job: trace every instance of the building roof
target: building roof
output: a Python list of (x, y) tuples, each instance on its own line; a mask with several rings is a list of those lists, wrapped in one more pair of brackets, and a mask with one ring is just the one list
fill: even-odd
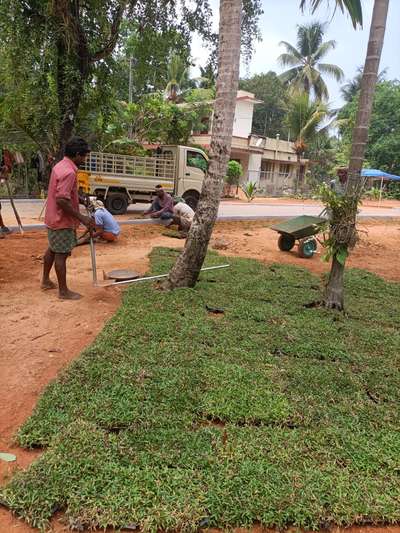
[(257, 100), (255, 97), (254, 93), (249, 92), (241, 90), (240, 89), (237, 93), (237, 101), (246, 101), (251, 102), (254, 104), (259, 104), (264, 102), (261, 100)]

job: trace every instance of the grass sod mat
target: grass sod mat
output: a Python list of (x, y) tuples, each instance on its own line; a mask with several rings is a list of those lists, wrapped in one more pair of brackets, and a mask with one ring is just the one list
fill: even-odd
[[(0, 501), (31, 524), (42, 529), (57, 510), (63, 510), (71, 528), (137, 526), (145, 530), (172, 529), (195, 530), (199, 527), (251, 526), (255, 521), (267, 526), (317, 528), (333, 525), (391, 522), (400, 521), (400, 328), (398, 324), (400, 286), (362, 271), (349, 271), (346, 277), (348, 316), (303, 306), (319, 297), (319, 280), (305, 270), (281, 265), (266, 266), (254, 260), (230, 259), (231, 269), (204, 273), (195, 289), (183, 289), (168, 293), (157, 291), (145, 283), (127, 289), (120, 309), (89, 348), (46, 389), (33, 414), (19, 431), (18, 442), (25, 447), (45, 446), (47, 451), (26, 471), (20, 472), (0, 492)], [(153, 273), (166, 272), (178, 252), (158, 248), (152, 255)], [(207, 267), (222, 262), (213, 252), (207, 258)], [(207, 309), (222, 308), (225, 313), (211, 314)]]

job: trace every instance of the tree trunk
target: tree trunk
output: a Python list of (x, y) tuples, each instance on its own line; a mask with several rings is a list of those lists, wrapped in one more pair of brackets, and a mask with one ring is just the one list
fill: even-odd
[(178, 287), (193, 287), (197, 281), (199, 273), (204, 261), (214, 225), (216, 220), (228, 162), (230, 156), (234, 118), (238, 85), (240, 61), (241, 27), (242, 0), (220, 0), (219, 46), (217, 92), (214, 107), (214, 116), (210, 148), (210, 161), (208, 171), (203, 183), (202, 191), (194, 220), (183, 251), (170, 272), (166, 285), (169, 290)]
[(63, 157), (65, 146), (72, 135), (74, 130), (76, 118), (79, 108), (85, 85), (89, 75), (89, 57), (87, 49), (83, 46), (77, 46), (69, 50), (66, 42), (64, 36), (60, 36), (57, 43), (57, 91), (60, 116), (60, 122), (58, 138), (59, 148), (57, 159), (61, 159)]
[(296, 194), (298, 193), (300, 182), (300, 177), (301, 159), (301, 154), (299, 153), (297, 153), (297, 161), (296, 174), (295, 193)]
[[(352, 210), (348, 218), (349, 224), (355, 224), (357, 213), (357, 202), (351, 200), (361, 195), (362, 185), (360, 177), (368, 138), (368, 132), (377, 80), (379, 73), (379, 67), (384, 40), (389, 0), (375, 0), (373, 11), (366, 59), (361, 84), (361, 89), (355, 126), (353, 132), (353, 136), (346, 191), (346, 197), (349, 201), (349, 205), (353, 205)], [(329, 280), (326, 288), (325, 301), (326, 306), (342, 309), (344, 304), (343, 295), (343, 279), (344, 265), (340, 264), (334, 255), (332, 262)]]
[(339, 262), (336, 257), (333, 257), (332, 262), (331, 269), (328, 282), (326, 289), (325, 300), (325, 307), (342, 311), (344, 307), (344, 283), (343, 281), (344, 277), (345, 265)]

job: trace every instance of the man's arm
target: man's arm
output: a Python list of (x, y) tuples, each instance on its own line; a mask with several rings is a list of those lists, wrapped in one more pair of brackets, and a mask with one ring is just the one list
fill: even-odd
[(57, 206), (61, 209), (67, 214), (77, 219), (84, 225), (90, 229), (94, 228), (94, 222), (92, 218), (81, 214), (81, 213), (73, 208), (72, 204), (70, 199), (64, 198), (57, 198), (56, 200)]

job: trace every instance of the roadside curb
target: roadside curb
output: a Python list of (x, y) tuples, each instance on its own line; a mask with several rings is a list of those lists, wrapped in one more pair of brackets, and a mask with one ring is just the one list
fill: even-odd
[[(261, 220), (269, 221), (292, 218), (290, 216), (284, 215), (265, 215), (245, 216), (237, 215), (235, 216), (221, 216), (217, 217), (217, 222), (253, 221)], [(117, 221), (121, 226), (126, 225), (164, 225), (159, 221), (148, 219), (134, 219), (130, 220)], [(360, 214), (357, 219), (382, 221), (387, 220), (391, 221), (400, 219), (400, 217), (380, 216), (364, 214)], [(25, 232), (46, 230), (45, 224), (30, 224), (28, 225), (22, 225)], [(11, 231), (17, 233), (19, 232), (19, 226), (9, 226)]]

